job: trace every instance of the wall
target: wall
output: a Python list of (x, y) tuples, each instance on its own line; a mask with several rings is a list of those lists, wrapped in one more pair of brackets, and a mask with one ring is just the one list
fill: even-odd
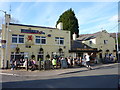
[[(44, 60), (46, 59), (46, 55), (49, 54), (51, 57), (52, 52), (59, 52), (59, 48), (62, 48), (65, 55), (66, 56), (64, 57), (69, 56), (69, 51), (71, 47), (70, 40), (71, 42), (70, 37), (70, 31), (65, 31), (56, 29), (44, 28), (33, 27), (21, 26), (13, 25), (9, 25), (8, 40), (8, 47), (7, 54), (8, 52), (7, 59), (8, 60), (10, 60), (11, 54), (11, 52), (15, 52), (16, 46), (18, 45), (19, 49), (20, 47), (20, 52), (27, 52), (28, 54), (28, 58), (31, 58), (31, 55), (34, 54), (37, 60), (37, 56), (40, 48), (42, 47), (44, 50)], [(31, 48), (26, 48), (25, 45), (26, 47), (26, 43), (22, 44), (14, 44), (10, 42), (12, 42), (12, 34), (23, 35), (25, 35), (25, 41), (27, 40), (27, 36), (30, 35), (34, 36), (33, 37), (33, 41), (34, 39), (33, 43), (31, 44)], [(35, 44), (35, 39), (34, 41), (36, 35), (39, 36), (46, 36), (46, 42), (48, 42), (44, 45), (39, 45)], [(21, 33), (21, 29), (27, 29), (43, 31), (46, 33), (44, 34), (35, 34)], [(64, 45), (56, 45), (55, 42), (55, 37), (63, 37), (64, 39)], [(3, 54), (4, 52), (3, 58), (5, 57), (6, 53), (4, 47), (2, 50)], [(6, 33), (3, 32), (3, 38), (5, 38), (7, 37), (4, 37), (4, 34)], [(51, 34), (51, 37), (48, 37), (48, 34)], [(3, 30), (4, 32), (4, 27)]]
[[(112, 51), (115, 50), (115, 41), (113, 37), (110, 37), (110, 34), (108, 32), (104, 31), (101, 32), (100, 31), (96, 38), (85, 41), (81, 41), (84, 43), (93, 48), (97, 48), (99, 51), (101, 49), (102, 50), (101, 54), (102, 52), (102, 57), (104, 57), (107, 52), (106, 53), (107, 48), (109, 50), (108, 54), (112, 53), (113, 54), (116, 56), (116, 53)], [(107, 44), (104, 44), (104, 40), (108, 40)], [(89, 41), (92, 41), (93, 43), (91, 46), (89, 43)], [(99, 55), (99, 53), (97, 54)], [(98, 56), (98, 57), (99, 57), (100, 56)]]

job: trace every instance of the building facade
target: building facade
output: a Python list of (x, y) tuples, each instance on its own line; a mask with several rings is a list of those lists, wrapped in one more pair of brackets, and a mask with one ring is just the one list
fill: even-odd
[(91, 47), (92, 48), (97, 48), (98, 51), (97, 56), (98, 59), (102, 59), (107, 55), (111, 54), (115, 56), (116, 56), (116, 54), (115, 41), (113, 37), (111, 37), (111, 36), (106, 30), (102, 30), (102, 31), (92, 34), (79, 35), (81, 36), (78, 38), (77, 39), (81, 41), (83, 43)]
[(2, 50), (1, 59), (1, 67), (6, 67), (6, 62), (9, 63), (9, 60), (12, 59), (24, 59), (26, 56), (29, 59), (33, 58), (37, 61), (41, 60), (45, 60), (49, 58), (58, 56), (62, 56), (66, 57), (69, 56), (69, 51), (71, 47), (70, 36), (70, 31), (67, 31), (55, 28), (45, 27), (37, 26), (27, 25), (17, 24), (9, 23), (6, 28), (3, 24), (2, 33), (2, 45), (1, 52)]

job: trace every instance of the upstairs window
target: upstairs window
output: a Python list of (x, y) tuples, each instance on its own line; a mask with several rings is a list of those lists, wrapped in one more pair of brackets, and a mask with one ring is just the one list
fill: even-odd
[(64, 38), (59, 37), (55, 37), (55, 41), (57, 45), (64, 45)]
[(92, 45), (92, 41), (89, 41), (89, 44)]
[(13, 34), (12, 37), (12, 43), (24, 43), (24, 35), (19, 35)]
[(35, 40), (36, 44), (46, 44), (46, 37), (40, 36), (36, 36), (36, 42)]
[(24, 35), (19, 35), (19, 43), (24, 43)]
[(12, 43), (17, 43), (18, 39), (17, 41), (17, 35), (12, 35)]
[(108, 42), (108, 40), (104, 40), (104, 44), (107, 44)]

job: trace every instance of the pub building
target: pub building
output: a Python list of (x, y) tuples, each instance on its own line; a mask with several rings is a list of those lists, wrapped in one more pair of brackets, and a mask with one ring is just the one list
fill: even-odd
[(40, 26), (27, 25), (19, 24), (10, 23), (10, 17), (8, 14), (6, 17), (6, 25), (2, 25), (2, 29), (1, 52), (1, 68), (6, 68), (8, 64), (9, 66), (10, 64), (10, 60), (13, 59), (18, 60), (27, 58), (30, 59), (35, 59), (38, 64), (39, 59), (40, 60), (46, 60), (49, 58), (58, 56), (62, 56), (66, 57), (69, 56), (69, 51), (71, 47), (70, 41), (71, 41), (70, 35), (70, 31), (67, 31), (63, 30), (62, 22), (57, 25), (57, 28), (46, 27)]
[(76, 39), (76, 35), (74, 32), (73, 37), (71, 41), (70, 32), (71, 31), (63, 30), (63, 24), (60, 22), (57, 26), (57, 28), (46, 27), (40, 26), (27, 25), (10, 23), (10, 15), (6, 14), (6, 18), (5, 20), (6, 24), (4, 25), (3, 23), (2, 27), (1, 48), (1, 62), (0, 67), (2, 68), (6, 68), (8, 64), (9, 66), (10, 64), (10, 60), (13, 59), (18, 59), (18, 60), (27, 58), (30, 59), (35, 59), (37, 62), (37, 64), (39, 60), (47, 60), (48, 58), (61, 56), (64, 57), (70, 57), (68, 56), (75, 57), (81, 57), (83, 58), (84, 53), (88, 53), (89, 54), (93, 53), (93, 55), (92, 55), (95, 61), (95, 58), (97, 58), (98, 62), (106, 55), (111, 53), (115, 56), (116, 55), (115, 48), (115, 41), (112, 37), (111, 38), (108, 32), (104, 30), (101, 32), (100, 32), (93, 34), (87, 35), (77, 38)]

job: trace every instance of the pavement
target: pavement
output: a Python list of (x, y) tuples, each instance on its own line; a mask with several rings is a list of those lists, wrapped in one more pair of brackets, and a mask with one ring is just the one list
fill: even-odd
[[(48, 76), (61, 75), (65, 73), (68, 73), (80, 71), (87, 71), (87, 68), (85, 67), (76, 67), (72, 68), (61, 69), (47, 70), (40, 70), (42, 71), (38, 70), (32, 71), (28, 70), (28, 71), (24, 69), (16, 70), (4, 69), (0, 69), (0, 75), (7, 75), (22, 76)], [(106, 66), (116, 65), (117, 64), (118, 66), (118, 63), (114, 63), (110, 64), (97, 64), (93, 66), (92, 65), (93, 70), (99, 68), (108, 67)]]
[(63, 69), (47, 70), (43, 71), (45, 70), (39, 71), (40, 70), (31, 71), (27, 71), (24, 69), (18, 70), (14, 70), (14, 71), (9, 69), (5, 70), (0, 70), (1, 71), (0, 74), (2, 76), (0, 80), (0, 84), (2, 84), (2, 88), (37, 88), (109, 88), (114, 88), (118, 87), (119, 84), (118, 79), (118, 63), (113, 63), (109, 64), (97, 64), (93, 66), (93, 70), (89, 70), (85, 67), (79, 67)]

